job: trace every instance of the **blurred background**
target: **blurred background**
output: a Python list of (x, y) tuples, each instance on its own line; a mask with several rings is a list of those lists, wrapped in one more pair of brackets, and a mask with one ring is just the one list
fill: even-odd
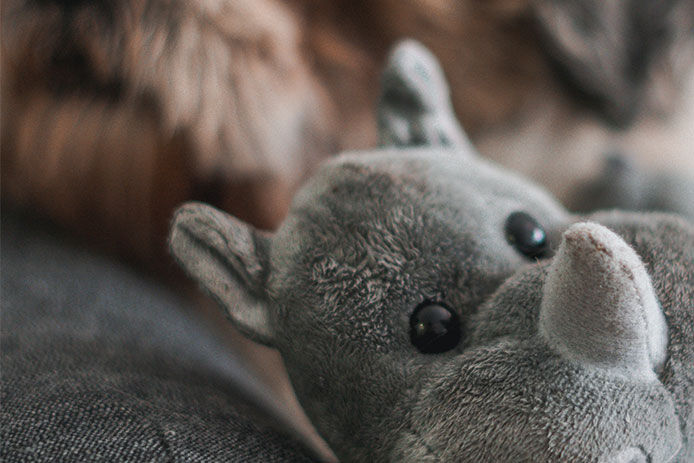
[[(694, 0), (214, 0), (6, 0), (2, 1), (1, 176), (3, 209), (24, 211), (54, 223), (85, 244), (153, 274), (189, 295), (198, 294), (186, 286), (166, 250), (166, 232), (174, 208), (192, 198), (210, 203), (262, 229), (272, 230), (281, 222), (295, 190), (321, 160), (343, 150), (375, 147), (377, 142), (375, 114), (380, 70), (389, 49), (402, 38), (416, 38), (440, 59), (449, 80), (456, 113), (481, 153), (542, 183), (570, 207), (578, 187), (605, 172), (605, 155), (617, 153), (649, 171), (694, 172)], [(239, 339), (201, 296), (193, 302), (281, 394), (291, 396), (278, 355)]]
[(573, 185), (594, 174), (604, 153), (618, 151), (658, 168), (693, 169), (694, 77), (694, 8), (692, 0), (416, 0), (206, 0), (195, 2), (168, 0), (6, 0), (2, 4), (2, 201), (45, 215), (83, 239), (148, 268), (165, 271), (168, 266), (164, 237), (172, 209), (186, 199), (202, 199), (262, 228), (271, 229), (282, 219), (293, 191), (321, 159), (346, 149), (375, 147), (376, 140), (374, 115), (380, 68), (389, 48), (401, 38), (414, 37), (428, 46), (441, 61), (452, 86), (455, 107), (463, 125), (483, 154), (536, 178), (564, 200)]

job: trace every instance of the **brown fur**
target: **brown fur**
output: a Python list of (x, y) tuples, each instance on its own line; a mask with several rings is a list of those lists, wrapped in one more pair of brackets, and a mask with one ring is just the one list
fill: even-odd
[(282, 215), (291, 185), (317, 156), (315, 149), (325, 144), (326, 130), (320, 91), (314, 83), (298, 50), (299, 33), (289, 11), (269, 1), (202, 2), (133, 0), (121, 2), (84, 2), (71, 8), (51, 2), (3, 1), (2, 178), (4, 198), (37, 209), (85, 236), (116, 245), (118, 250), (147, 261), (162, 258), (164, 234), (171, 210), (179, 202), (192, 197), (211, 198), (264, 227), (272, 226)]

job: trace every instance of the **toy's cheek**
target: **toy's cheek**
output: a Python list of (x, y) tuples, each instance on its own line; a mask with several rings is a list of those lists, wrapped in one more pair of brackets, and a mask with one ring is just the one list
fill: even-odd
[[(411, 408), (409, 425), (402, 435), (399, 452), (405, 455), (426, 448), (441, 461), (537, 461), (538, 454), (546, 457), (541, 461), (563, 461), (567, 454), (580, 456), (575, 461), (632, 461), (628, 460), (602, 460), (604, 456), (620, 455), (625, 448), (640, 445), (653, 461), (669, 461), (681, 446), (681, 436), (673, 399), (661, 383), (636, 383), (598, 370), (577, 368), (554, 354), (538, 339), (522, 340), (507, 338), (466, 352), (431, 370)], [(578, 432), (586, 439), (574, 439)]]
[(506, 280), (486, 302), (482, 304), (477, 312), (471, 316), (468, 323), (469, 337), (467, 342), (468, 346), (482, 345), (505, 336), (512, 336), (523, 339), (527, 339), (537, 334), (537, 329), (543, 289), (547, 269), (553, 259), (549, 259), (537, 264), (528, 265), (521, 271)]

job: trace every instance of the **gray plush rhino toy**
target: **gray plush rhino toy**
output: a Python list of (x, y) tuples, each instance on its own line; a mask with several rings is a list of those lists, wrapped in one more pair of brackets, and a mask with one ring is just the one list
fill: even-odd
[(385, 74), (380, 116), (383, 148), (366, 153), (346, 153), (328, 162), (297, 195), (285, 223), (273, 234), (259, 232), (222, 212), (202, 204), (186, 204), (175, 215), (170, 241), (175, 258), (224, 308), (233, 324), (250, 338), (280, 350), (298, 397), (309, 417), (342, 461), (591, 462), (694, 462), (694, 225), (671, 215), (609, 212), (573, 217), (539, 187), (478, 157), (454, 118), (441, 71), (433, 57), (417, 43), (405, 42), (394, 51)]

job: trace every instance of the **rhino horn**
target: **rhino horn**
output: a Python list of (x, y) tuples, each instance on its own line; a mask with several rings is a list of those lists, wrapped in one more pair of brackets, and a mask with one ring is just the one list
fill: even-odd
[(603, 368), (630, 377), (653, 378), (665, 362), (667, 354), (667, 325), (646, 269), (636, 252), (616, 234), (603, 226), (593, 223), (576, 223), (564, 233), (562, 242), (551, 266), (545, 283), (539, 321), (539, 331), (551, 349), (567, 359), (590, 367)]

